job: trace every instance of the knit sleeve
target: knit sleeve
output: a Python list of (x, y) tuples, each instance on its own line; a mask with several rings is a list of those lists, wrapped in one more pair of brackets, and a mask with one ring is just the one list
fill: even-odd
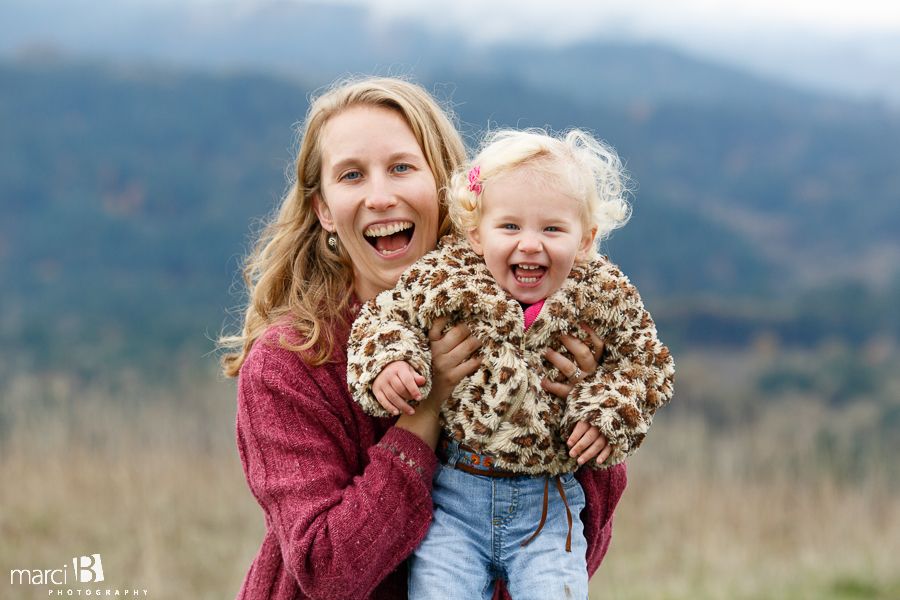
[[(370, 414), (383, 417), (391, 414), (377, 401), (372, 391), (374, 380), (389, 363), (397, 361), (406, 361), (427, 381), (420, 389), (423, 397), (427, 397), (431, 390), (432, 382), (432, 357), (426, 330), (415, 318), (417, 312), (413, 302), (417, 295), (402, 278), (395, 289), (384, 291), (364, 305), (352, 328), (348, 348), (347, 382), (353, 398)], [(409, 405), (414, 407), (419, 403), (414, 400), (408, 400)]]
[(589, 577), (593, 575), (599, 567), (609, 547), (612, 535), (614, 512), (627, 486), (627, 469), (625, 461), (609, 468), (603, 469), (580, 469), (575, 473), (585, 494), (586, 504), (581, 516), (584, 527), (584, 533), (588, 546), (586, 559)]
[(605, 332), (603, 362), (595, 373), (578, 383), (568, 398), (562, 429), (568, 435), (578, 421), (584, 421), (597, 426), (615, 448), (602, 466), (618, 464), (639, 447), (650, 426), (654, 412), (671, 400), (674, 383), (674, 363), (667, 347), (658, 339), (655, 325), (650, 315), (645, 309), (637, 291), (617, 269), (612, 268), (615, 284), (607, 286), (610, 297), (598, 304), (597, 317), (589, 321), (598, 333)]
[(237, 422), (238, 445), (248, 484), (265, 513), (268, 535), (274, 536), (281, 556), (257, 557), (268, 564), (254, 566), (259, 572), (287, 570), (306, 598), (367, 598), (380, 582), (405, 560), (425, 535), (431, 519), (431, 479), (437, 464), (433, 451), (416, 436), (400, 428), (390, 427), (376, 444), (371, 419), (354, 406), (344, 386), (344, 364), (310, 367), (293, 352), (271, 346), (254, 348), (240, 373)]

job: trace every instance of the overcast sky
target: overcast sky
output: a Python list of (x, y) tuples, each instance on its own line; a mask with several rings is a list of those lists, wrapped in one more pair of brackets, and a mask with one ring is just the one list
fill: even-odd
[[(527, 39), (558, 44), (587, 39), (603, 39), (668, 43), (715, 60), (741, 65), (757, 72), (822, 89), (838, 90), (862, 97), (879, 97), (900, 104), (900, 0), (501, 0), (351, 0), (371, 7), (380, 20), (409, 19), (424, 20), (445, 31), (457, 32), (474, 41), (492, 42)], [(198, 0), (217, 3), (230, 0)]]
[[(761, 73), (821, 89), (828, 89), (865, 97), (878, 97), (900, 105), (900, 0), (441, 0), (324, 0), (331, 3), (360, 4), (370, 7), (380, 22), (402, 19), (423, 21), (440, 30), (466, 36), (471, 41), (486, 43), (526, 39), (546, 43), (560, 44), (587, 39), (602, 39), (668, 43), (711, 59), (739, 65)], [(233, 0), (194, 0), (201, 2), (229, 2)]]
[[(625, 26), (648, 35), (677, 35), (677, 29), (738, 32), (772, 27), (839, 36), (867, 34), (900, 34), (900, 1), (891, 0), (451, 0), (317, 0), (329, 4), (359, 4), (371, 7), (383, 18), (417, 18), (427, 15), (441, 15), (439, 25), (467, 25), (470, 31), (481, 35), (504, 36), (525, 30), (550, 36), (566, 33), (577, 35), (588, 30), (613, 26)], [(232, 4), (247, 7), (270, 0), (187, 0), (196, 4)], [(184, 0), (130, 0), (134, 3), (184, 3)]]
[[(440, 23), (457, 28), (462, 25), (472, 35), (494, 38), (520, 35), (524, 32), (556, 39), (624, 28), (632, 34), (668, 37), (695, 34), (701, 32), (728, 34), (775, 29), (842, 37), (872, 34), (900, 34), (900, 2), (894, 0), (582, 0), (409, 0), (326, 0), (333, 3), (354, 3), (369, 5), (383, 18), (421, 17), (425, 15), (441, 15)], [(194, 0), (204, 2), (221, 2), (230, 0)]]
[[(15, 52), (14, 38), (29, 39), (18, 31), (31, 27), (37, 40), (53, 42), (53, 34), (66, 27), (68, 18), (80, 24), (89, 17), (91, 30), (102, 36), (122, 29), (117, 20), (130, 17), (132, 21), (165, 6), (169, 15), (200, 8), (204, 18), (239, 20), (268, 4), (297, 2), (366, 6), (369, 11), (360, 11), (359, 20), (376, 27), (400, 20), (410, 21), (426, 30), (431, 28), (470, 43), (525, 42), (564, 44), (584, 40), (664, 43), (705, 58), (807, 86), (868, 98), (880, 98), (900, 107), (900, 0), (0, 0), (0, 32), (10, 38), (5, 45)], [(4, 10), (16, 6), (28, 6), (29, 20), (4, 31)], [(55, 10), (50, 6), (62, 4), (67, 10)]]

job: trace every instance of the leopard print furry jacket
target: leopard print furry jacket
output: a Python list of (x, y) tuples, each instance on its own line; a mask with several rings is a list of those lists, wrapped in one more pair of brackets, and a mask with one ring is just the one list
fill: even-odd
[[(464, 321), (482, 342), (480, 368), (461, 382), (441, 409), (444, 431), (479, 452), (494, 457), (495, 467), (533, 475), (556, 475), (577, 470), (577, 461), (569, 456), (566, 441), (579, 420), (597, 426), (615, 449), (601, 466), (593, 460), (588, 465), (607, 467), (622, 461), (640, 446), (656, 410), (668, 402), (673, 394), (674, 362), (667, 348), (658, 340), (656, 329), (637, 292), (620, 270), (603, 256), (575, 265), (562, 287), (548, 297), (531, 326), (525, 331), (522, 306), (492, 278), (482, 258), (470, 250), (466, 242), (444, 238), (439, 247), (406, 270), (393, 290), (385, 291), (365, 304), (353, 326), (348, 349), (348, 385), (353, 396), (370, 415), (389, 416), (370, 390), (375, 377), (392, 361), (406, 361), (427, 380), (421, 391), (426, 398), (431, 388), (432, 366), (427, 332), (438, 317), (450, 315), (449, 327)], [(564, 381), (558, 370), (540, 356), (545, 346), (569, 356), (558, 336), (566, 332), (591, 345), (589, 336), (577, 325), (582, 321), (590, 325), (605, 342), (602, 364), (594, 374), (577, 383), (565, 401), (541, 389), (541, 377)]]

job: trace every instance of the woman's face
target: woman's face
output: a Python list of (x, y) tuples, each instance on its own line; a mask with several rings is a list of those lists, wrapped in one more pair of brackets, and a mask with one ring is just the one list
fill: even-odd
[(363, 303), (381, 292), (394, 286), (404, 270), (436, 246), (439, 224), (439, 199), (434, 175), (410, 127), (399, 113), (387, 108), (361, 105), (347, 110), (333, 117), (324, 125), (320, 142), (322, 151), (321, 193), (315, 197), (315, 209), (323, 228), (338, 235), (352, 262), (355, 278), (354, 292)]

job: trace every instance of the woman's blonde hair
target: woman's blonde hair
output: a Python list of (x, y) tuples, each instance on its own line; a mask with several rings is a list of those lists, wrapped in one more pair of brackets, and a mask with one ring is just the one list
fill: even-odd
[(452, 173), (466, 159), (465, 146), (452, 120), (452, 112), (441, 107), (425, 89), (402, 78), (369, 78), (340, 81), (313, 100), (300, 132), (295, 175), (277, 210), (268, 218), (243, 266), (243, 277), (248, 295), (241, 334), (220, 336), (219, 347), (229, 350), (221, 359), (225, 376), (236, 377), (252, 346), (267, 328), (289, 316), (303, 343), (296, 347), (282, 337), (281, 344), (287, 348), (301, 352), (310, 365), (320, 365), (333, 359), (335, 348), (344, 341), (336, 338), (335, 329), (345, 329), (353, 284), (352, 264), (339, 245), (333, 250), (327, 243), (328, 233), (321, 226), (314, 210), (314, 196), (320, 191), (322, 160), (321, 138), (324, 126), (333, 117), (352, 107), (363, 106), (383, 107), (397, 111), (411, 128), (434, 175), (440, 200), (440, 236), (451, 229), (444, 196)]
[(490, 193), (491, 185), (506, 176), (513, 174), (537, 185), (546, 185), (579, 202), (582, 207), (582, 224), (586, 232), (597, 225), (596, 241), (604, 240), (615, 229), (624, 225), (631, 216), (630, 195), (630, 178), (615, 150), (581, 130), (574, 129), (558, 134), (541, 129), (516, 130), (502, 129), (488, 133), (477, 156), (453, 175), (448, 198), (450, 216), (458, 234), (464, 236), (467, 231), (477, 228), (481, 221), (483, 198)]

